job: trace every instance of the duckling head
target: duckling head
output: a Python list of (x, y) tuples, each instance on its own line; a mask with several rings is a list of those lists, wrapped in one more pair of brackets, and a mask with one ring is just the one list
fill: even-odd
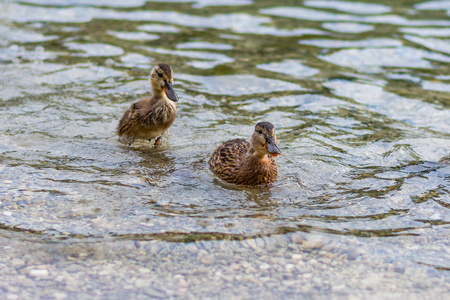
[(255, 127), (255, 131), (251, 139), (251, 144), (257, 155), (261, 157), (261, 158), (268, 154), (272, 155), (273, 157), (277, 157), (281, 152), (277, 145), (277, 138), (275, 132), (274, 126), (269, 122), (258, 122)]
[(171, 68), (168, 64), (163, 63), (159, 63), (154, 66), (150, 75), (150, 81), (154, 95), (160, 94), (164, 93), (169, 99), (175, 102), (179, 100), (172, 86), (173, 82), (173, 72)]

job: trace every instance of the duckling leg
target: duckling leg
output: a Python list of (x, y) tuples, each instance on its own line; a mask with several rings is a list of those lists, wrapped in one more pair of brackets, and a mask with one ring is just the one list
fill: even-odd
[(161, 145), (162, 141), (161, 140), (161, 136), (160, 136), (156, 138), (154, 145), (157, 147)]

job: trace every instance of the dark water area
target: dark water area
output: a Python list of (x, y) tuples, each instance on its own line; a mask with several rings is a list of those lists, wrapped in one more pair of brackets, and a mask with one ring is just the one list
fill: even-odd
[[(439, 299), (450, 293), (450, 1), (341, 1), (163, 0), (145, 1), (42, 0), (2, 1), (0, 7), (0, 245), (3, 251), (0, 293), (4, 299), (131, 298), (234, 298), (238, 299), (283, 298), (340, 298)], [(262, 188), (237, 187), (218, 180), (208, 169), (209, 156), (222, 141), (237, 138), (249, 139), (258, 121), (273, 122), (282, 154), (277, 159), (279, 174), (277, 182)], [(119, 142), (115, 132), (118, 120), (130, 104), (150, 94), (148, 74), (156, 62), (170, 63), (174, 71), (174, 86), (180, 99), (177, 118), (159, 148), (143, 140), (129, 147)]]

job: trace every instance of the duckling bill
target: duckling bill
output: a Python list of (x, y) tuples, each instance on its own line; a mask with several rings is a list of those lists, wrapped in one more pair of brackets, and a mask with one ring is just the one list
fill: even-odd
[(209, 165), (212, 172), (222, 179), (228, 182), (237, 184), (254, 186), (273, 182), (278, 178), (277, 165), (274, 158), (278, 156), (281, 152), (277, 145), (277, 139), (274, 127), (270, 122), (261, 122), (255, 125), (255, 130), (249, 143), (244, 139), (236, 139), (224, 142), (213, 153), (209, 161)]
[(148, 140), (155, 139), (155, 145), (161, 144), (161, 135), (167, 132), (169, 128), (175, 120), (177, 112), (175, 103), (179, 100), (177, 95), (173, 87), (173, 72), (170, 66), (164, 63), (158, 63), (152, 70), (149, 78), (152, 89), (152, 97), (146, 98), (131, 105), (129, 109), (124, 113), (117, 127), (116, 134), (130, 145), (137, 139), (146, 139)]

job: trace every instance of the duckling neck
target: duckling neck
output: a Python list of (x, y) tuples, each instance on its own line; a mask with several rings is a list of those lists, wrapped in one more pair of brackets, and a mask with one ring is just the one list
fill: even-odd
[(277, 175), (277, 168), (275, 162), (268, 157), (267, 155), (259, 153), (252, 148), (251, 147), (247, 153), (246, 157), (242, 163), (237, 169), (235, 173), (233, 178), (234, 182), (247, 185), (257, 185), (272, 182), (276, 179)]
[(155, 89), (155, 87), (152, 87), (152, 94), (154, 98), (164, 98), (165, 94), (164, 94), (163, 90), (159, 89)]
[(253, 147), (250, 147), (250, 148), (247, 154), (247, 158), (249, 159), (258, 161), (260, 163), (268, 162), (267, 156), (264, 154), (259, 153), (255, 151)]
[(173, 107), (175, 107), (175, 103), (169, 99), (163, 90), (161, 90), (153, 89), (152, 93), (153, 97), (152, 98), (154, 103), (167, 104)]

